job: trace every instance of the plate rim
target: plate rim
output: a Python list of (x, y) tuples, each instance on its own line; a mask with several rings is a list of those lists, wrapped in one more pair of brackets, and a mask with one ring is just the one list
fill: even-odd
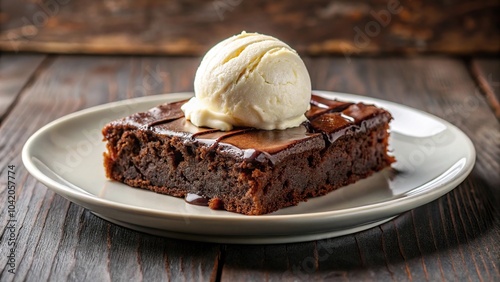
[(425, 115), (442, 123), (462, 137), (468, 145), (468, 156), (460, 174), (456, 175), (449, 182), (437, 186), (425, 193), (418, 193), (377, 203), (331, 211), (279, 215), (241, 216), (202, 214), (189, 214), (158, 210), (121, 203), (99, 197), (95, 195), (83, 193), (56, 181), (39, 170), (31, 159), (32, 155), (33, 145), (39, 137), (55, 125), (69, 121), (73, 119), (117, 106), (159, 100), (167, 102), (172, 102), (192, 96), (194, 92), (173, 92), (122, 100), (98, 105), (75, 112), (56, 119), (37, 130), (25, 143), (22, 150), (22, 162), (31, 175), (50, 189), (67, 199), (89, 209), (88, 205), (99, 206), (115, 209), (124, 212), (132, 212), (133, 214), (159, 218), (167, 217), (173, 219), (211, 220), (229, 222), (233, 221), (242, 222), (285, 222), (291, 220), (298, 220), (307, 221), (312, 218), (326, 220), (333, 217), (337, 218), (353, 215), (351, 214), (362, 215), (366, 213), (379, 212), (390, 208), (395, 209), (393, 215), (410, 210), (417, 207), (434, 200), (447, 193), (459, 185), (471, 172), (475, 164), (476, 152), (473, 143), (467, 135), (454, 125), (445, 120), (424, 111), (394, 102), (376, 98), (347, 93), (319, 90), (313, 90), (313, 93), (330, 96), (349, 97), (361, 101), (367, 99), (371, 102), (379, 102), (388, 104)]
[(179, 232), (146, 226), (142, 226), (132, 223), (110, 218), (93, 212), (93, 214), (107, 221), (125, 228), (158, 236), (162, 236), (176, 239), (223, 244), (242, 244), (246, 245), (267, 244), (283, 244), (305, 242), (342, 236), (366, 230), (378, 226), (396, 218), (398, 215), (379, 219), (373, 221), (343, 229), (333, 229), (328, 231), (311, 233), (307, 233), (271, 235), (252, 235), (248, 236), (242, 235), (235, 235), (219, 234), (221, 235)]

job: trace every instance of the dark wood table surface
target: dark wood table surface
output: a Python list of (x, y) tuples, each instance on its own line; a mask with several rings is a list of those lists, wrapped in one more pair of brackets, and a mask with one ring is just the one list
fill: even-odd
[[(471, 138), (477, 151), (477, 160), (472, 173), (454, 190), (434, 201), (404, 213), (389, 222), (368, 230), (336, 238), (301, 243), (266, 245), (241, 245), (206, 243), (163, 238), (134, 231), (110, 223), (56, 194), (27, 173), (21, 161), (21, 150), (27, 139), (42, 126), (60, 117), (88, 107), (128, 98), (193, 89), (193, 76), (200, 60), (196, 57), (87, 56), (77, 55), (1, 54), (0, 59), (0, 225), (1, 232), (0, 281), (194, 281), (333, 281), (500, 281), (500, 129), (499, 120), (500, 60), (496, 58), (461, 58), (441, 56), (394, 57), (372, 58), (320, 57), (306, 58), (314, 89), (339, 91), (381, 98), (420, 109), (445, 119), (456, 125)], [(15, 274), (10, 273), (10, 244), (15, 238)], [(15, 203), (9, 203), (8, 193), (15, 189)], [(15, 204), (15, 214), (9, 214), (9, 204)], [(16, 219), (14, 230), (7, 220)], [(9, 188), (12, 179), (16, 187)]]

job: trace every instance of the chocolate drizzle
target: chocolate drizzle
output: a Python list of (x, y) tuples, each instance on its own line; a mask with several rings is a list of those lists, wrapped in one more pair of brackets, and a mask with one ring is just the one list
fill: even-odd
[(166, 104), (159, 105), (159, 106), (154, 108), (149, 111), (152, 115), (160, 117), (159, 118), (150, 122), (146, 124), (147, 129), (148, 128), (158, 125), (170, 122), (178, 119), (184, 117), (184, 113), (181, 109), (182, 105), (188, 101), (184, 100), (178, 102)]
[(121, 122), (131, 124), (140, 128), (152, 130), (160, 134), (175, 136), (181, 136), (195, 143), (207, 144), (210, 150), (219, 150), (239, 155), (246, 160), (259, 162), (268, 161), (275, 163), (279, 160), (279, 154), (287, 150), (298, 150), (323, 149), (343, 135), (365, 130), (369, 127), (380, 123), (384, 123), (391, 119), (390, 113), (377, 107), (360, 103), (352, 103), (329, 99), (312, 94), (310, 110), (305, 113), (308, 120), (300, 126), (283, 130), (260, 130), (253, 128), (238, 128), (225, 132), (216, 129), (197, 127), (184, 118), (184, 114), (181, 107), (187, 100), (161, 105), (143, 113), (136, 114), (122, 120)]
[[(207, 132), (207, 131), (195, 134), (193, 134), (193, 138), (197, 138), (198, 137), (200, 139), (209, 140), (208, 143), (211, 143), (210, 148), (213, 149), (215, 148), (224, 140), (236, 135), (243, 134), (250, 131), (257, 130), (254, 128), (244, 128), (240, 129), (235, 129), (231, 131), (226, 132), (214, 129), (213, 131)], [(202, 135), (214, 134), (215, 132), (215, 136), (212, 136), (213, 139), (207, 139)]]
[(209, 200), (211, 200), (207, 197), (201, 196), (197, 194), (192, 193), (188, 193), (185, 197), (185, 201), (190, 204), (204, 206), (208, 206), (209, 204)]

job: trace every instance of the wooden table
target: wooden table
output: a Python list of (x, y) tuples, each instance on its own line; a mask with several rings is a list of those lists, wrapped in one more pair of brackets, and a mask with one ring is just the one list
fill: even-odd
[[(67, 114), (99, 104), (140, 96), (193, 89), (193, 78), (199, 59), (191, 57), (149, 57), (18, 54), (2, 54), (0, 58), (0, 198), (1, 255), (0, 259), (1, 281), (109, 281), (143, 280), (148, 281), (174, 280), (253, 281), (319, 281), (323, 280), (418, 281), (500, 281), (500, 132), (499, 119), (500, 61), (495, 58), (471, 58), (461, 59), (441, 56), (365, 58), (325, 57), (305, 58), (315, 88), (360, 94), (389, 100), (429, 112), (455, 124), (473, 140), (477, 153), (477, 162), (470, 176), (454, 190), (437, 200), (405, 213), (382, 225), (365, 231), (342, 237), (303, 243), (269, 245), (240, 245), (201, 243), (157, 237), (129, 230), (100, 219), (87, 210), (60, 197), (29, 175), (21, 162), (21, 150), (28, 137), (45, 124)], [(9, 273), (9, 245), (8, 176), (15, 172), (16, 224), (15, 275)]]

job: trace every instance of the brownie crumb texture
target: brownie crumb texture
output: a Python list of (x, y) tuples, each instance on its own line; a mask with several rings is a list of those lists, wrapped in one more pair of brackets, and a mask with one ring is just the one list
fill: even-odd
[[(269, 213), (285, 207), (292, 206), (313, 197), (324, 195), (340, 187), (353, 183), (374, 173), (390, 165), (395, 160), (387, 154), (390, 113), (372, 106), (376, 111), (358, 121), (348, 118), (349, 123), (341, 124), (337, 126), (330, 124), (327, 131), (319, 130), (308, 122), (304, 125), (304, 135), (286, 135), (287, 130), (276, 133), (280, 137), (271, 143), (287, 144), (279, 148), (263, 146), (265, 139), (241, 138), (247, 136), (254, 136), (243, 130), (224, 139), (230, 133), (214, 138), (205, 138), (202, 132), (198, 132), (182, 117), (175, 118), (184, 125), (174, 130), (170, 127), (171, 121), (155, 126), (140, 123), (142, 119), (150, 121), (153, 117), (141, 114), (141, 119), (136, 115), (111, 123), (104, 127), (103, 134), (107, 143), (107, 150), (104, 154), (104, 165), (107, 177), (131, 186), (177, 197), (184, 197), (190, 193), (206, 198), (208, 206), (213, 209), (220, 209), (250, 215), (259, 215)], [(150, 111), (150, 115), (154, 113), (158, 115), (158, 111)], [(345, 103), (340, 109), (346, 109)], [(156, 119), (165, 118), (159, 115)], [(330, 113), (336, 109), (328, 109)], [(238, 140), (234, 135), (239, 135)]]

